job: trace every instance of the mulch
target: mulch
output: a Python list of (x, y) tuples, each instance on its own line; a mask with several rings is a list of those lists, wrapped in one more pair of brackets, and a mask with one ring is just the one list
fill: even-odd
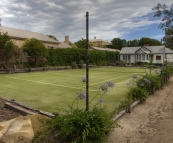
[(21, 116), (21, 114), (12, 110), (8, 109), (4, 107), (5, 101), (1, 99), (0, 100), (0, 122), (2, 122), (10, 120), (15, 118)]

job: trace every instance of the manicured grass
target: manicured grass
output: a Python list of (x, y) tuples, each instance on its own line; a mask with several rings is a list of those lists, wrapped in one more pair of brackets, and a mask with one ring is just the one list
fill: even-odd
[[(0, 74), (0, 97), (3, 97), (7, 99), (14, 99), (21, 103), (32, 107), (41, 110), (49, 112), (54, 112), (58, 111), (62, 108), (67, 110), (72, 103), (76, 97), (78, 92), (83, 91), (85, 92), (85, 83), (82, 88), (81, 78), (85, 76), (85, 69), (77, 69), (73, 70), (62, 70), (56, 71), (38, 72), (15, 74)], [(100, 68), (90, 68), (89, 73), (89, 101), (99, 92), (99, 87), (107, 81), (112, 81), (115, 83), (115, 87), (105, 94), (101, 93), (90, 103), (90, 106), (94, 106), (101, 97), (105, 101), (100, 105), (106, 108), (112, 112), (118, 105), (121, 100), (125, 97), (127, 92), (130, 87), (125, 84), (129, 81), (126, 80), (132, 80), (132, 75), (136, 75), (139, 76), (145, 73), (145, 69), (141, 68), (119, 67), (104, 67)], [(74, 102), (74, 107), (81, 107), (85, 108), (85, 100)]]

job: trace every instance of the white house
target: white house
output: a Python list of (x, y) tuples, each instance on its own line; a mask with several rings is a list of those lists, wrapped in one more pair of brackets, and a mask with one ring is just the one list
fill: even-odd
[(164, 60), (167, 60), (169, 62), (173, 62), (173, 51), (168, 48), (167, 49), (164, 45), (162, 46), (150, 46), (134, 47), (123, 47), (120, 52), (119, 56), (120, 60), (126, 61), (126, 63), (134, 64), (135, 63), (138, 61), (150, 63), (151, 59), (153, 64), (163, 64)]

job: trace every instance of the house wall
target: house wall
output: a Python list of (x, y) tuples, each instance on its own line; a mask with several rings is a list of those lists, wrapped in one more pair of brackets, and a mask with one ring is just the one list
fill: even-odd
[[(152, 63), (155, 64), (163, 64), (163, 54), (154, 54), (153, 56), (153, 60)], [(161, 59), (160, 60), (156, 60), (156, 56), (161, 56)]]
[[(155, 64), (163, 64), (163, 62), (165, 60), (167, 60), (169, 62), (173, 62), (173, 54), (166, 54), (166, 55), (165, 59), (163, 60), (164, 56), (163, 58), (163, 54), (154, 54), (153, 57), (152, 63)], [(125, 61), (127, 62), (125, 63), (131, 63), (131, 64), (135, 63), (135, 55), (130, 55), (130, 61), (127, 57), (126, 60), (122, 57), (124, 56), (128, 56), (126, 55), (120, 55), (120, 60)], [(137, 59), (136, 57), (136, 62), (139, 61), (150, 63), (151, 56), (150, 59), (147, 60), (147, 54), (145, 54), (145, 60), (140, 59), (142, 60), (137, 60)], [(156, 56), (160, 56), (162, 58), (159, 60), (157, 59), (156, 61)]]
[(166, 54), (165, 60), (167, 60), (169, 62), (173, 62), (173, 54)]
[[(20, 48), (22, 47), (25, 41), (26, 40), (16, 39), (11, 39), (14, 43), (16, 45)], [(47, 48), (52, 48), (50, 47), (57, 48), (59, 44), (50, 43), (42, 42), (45, 46)]]
[(24, 40), (11, 39), (15, 45), (16, 45), (20, 48), (23, 46), (24, 42)]

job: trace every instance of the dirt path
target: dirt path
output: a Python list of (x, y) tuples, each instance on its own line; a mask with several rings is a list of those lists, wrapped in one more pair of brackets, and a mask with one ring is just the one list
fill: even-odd
[(157, 90), (154, 95), (149, 96), (149, 97), (146, 102), (138, 105), (134, 108), (130, 114), (126, 114), (120, 118), (117, 121), (122, 128), (116, 128), (109, 136), (109, 143), (173, 143), (173, 75), (169, 80), (165, 87), (161, 90)]

